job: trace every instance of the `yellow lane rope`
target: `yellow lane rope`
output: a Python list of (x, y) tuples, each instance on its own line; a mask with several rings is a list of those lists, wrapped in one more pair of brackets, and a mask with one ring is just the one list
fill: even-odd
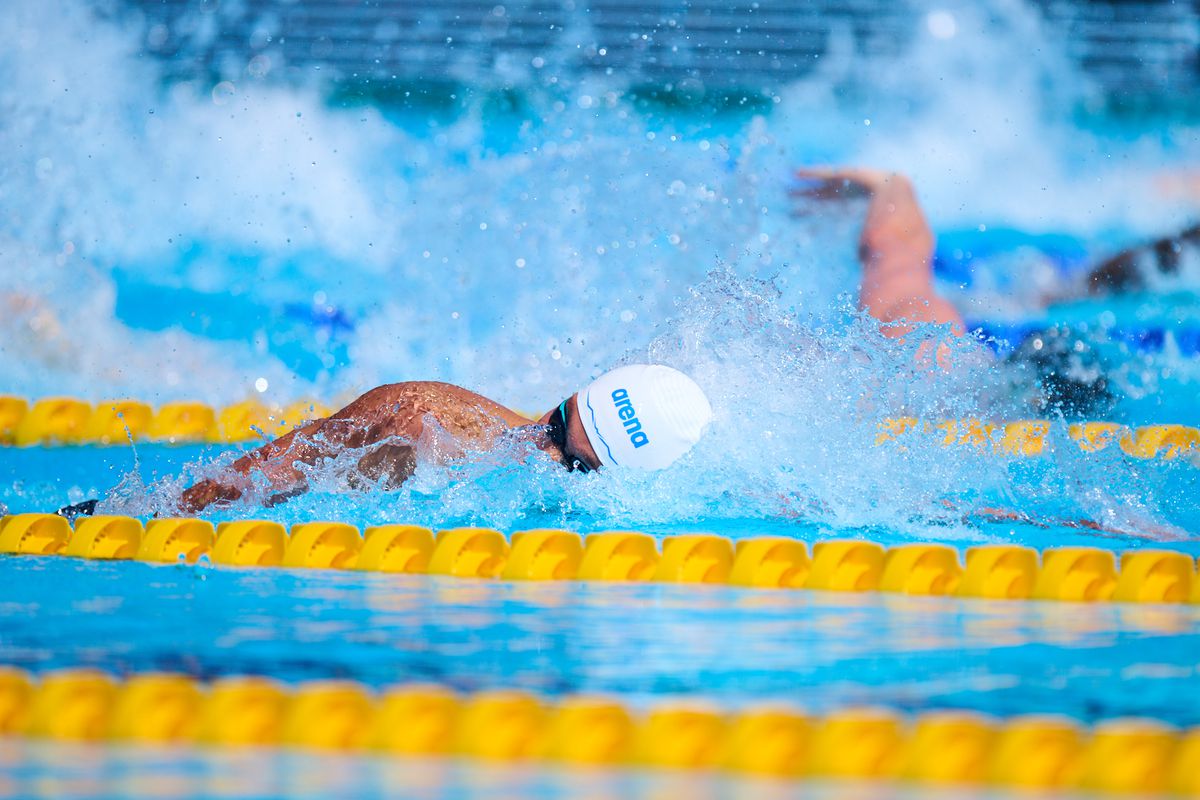
[[(198, 402), (171, 402), (154, 409), (148, 403), (132, 400), (103, 401), (95, 404), (72, 398), (47, 398), (31, 402), (16, 396), (0, 396), (0, 444), (23, 446), (77, 444), (123, 445), (135, 440), (179, 444), (207, 442), (240, 442), (278, 436), (306, 421), (327, 416), (334, 409), (315, 401), (300, 401), (282, 408), (272, 408), (253, 400), (217, 408)], [(912, 418), (891, 418), (880, 422), (875, 444), (904, 441), (905, 437), (921, 434), (934, 437), (944, 445), (971, 446), (1013, 456), (1032, 456), (1046, 451), (1054, 424), (1045, 420), (998, 422), (971, 419), (925, 422)], [(1151, 425), (1132, 428), (1109, 422), (1083, 422), (1068, 425), (1067, 434), (1083, 452), (1095, 452), (1114, 445), (1131, 457), (1144, 459), (1200, 456), (1200, 429), (1182, 425)]]
[(132, 400), (102, 401), (94, 405), (82, 400), (64, 397), (42, 399), (32, 403), (20, 397), (0, 396), (0, 443), (18, 445), (95, 444), (118, 445), (136, 441), (154, 441), (175, 444), (209, 442), (237, 442), (281, 435), (305, 421), (326, 416), (334, 410), (320, 403), (301, 401), (282, 408), (270, 408), (256, 401), (247, 401), (218, 409), (200, 402), (170, 402), (154, 410), (148, 403)]
[[(934, 437), (943, 446), (967, 446), (1013, 456), (1033, 456), (1043, 453), (1049, 447), (1054, 423), (1046, 420), (1022, 420), (1006, 422), (992, 422), (975, 419), (949, 420), (938, 422), (923, 422), (915, 418), (884, 419), (879, 425), (875, 443), (881, 445), (891, 442), (902, 443), (906, 438), (919, 434)], [(1068, 423), (1066, 433), (1082, 452), (1093, 453), (1115, 445), (1126, 455), (1141, 459), (1190, 457), (1194, 462), (1200, 455), (1200, 429), (1182, 425), (1166, 424), (1129, 427), (1117, 423), (1093, 422)]]
[(505, 534), (488, 528), (457, 528), (437, 532), (416, 525), (390, 524), (367, 528), (364, 536), (355, 526), (338, 522), (315, 521), (293, 525), (290, 532), (277, 522), (250, 519), (214, 525), (198, 518), (153, 519), (144, 526), (137, 518), (114, 516), (79, 517), (73, 524), (53, 514), (16, 514), (0, 519), (0, 553), (169, 563), (194, 562), (205, 555), (212, 563), (234, 566), (353, 570), (518, 581), (608, 581), (717, 584), (751, 588), (884, 593), (1004, 600), (1200, 604), (1200, 580), (1195, 559), (1183, 552), (1161, 549), (1128, 550), (1120, 554), (1092, 547), (1056, 547), (1040, 551), (1017, 545), (994, 544), (969, 547), (963, 561), (955, 548), (942, 544), (916, 543), (889, 546), (863, 540), (828, 540), (815, 543), (811, 553), (804, 542), (784, 537), (756, 537), (737, 540), (706, 534), (671, 535), (661, 542), (646, 533), (618, 531), (583, 536), (566, 530), (542, 529)]
[(388, 755), (454, 756), (498, 762), (543, 762), (566, 767), (599, 765), (713, 771), (791, 779), (869, 779), (929, 786), (954, 785), (1200, 796), (1200, 728), (1183, 730), (1149, 719), (1113, 719), (1087, 727), (1061, 716), (1035, 715), (999, 719), (963, 711), (928, 712), (909, 718), (879, 708), (849, 708), (814, 717), (787, 705), (764, 705), (732, 711), (697, 701), (665, 701), (638, 714), (610, 696), (576, 695), (550, 701), (519, 690), (486, 691), (463, 696), (435, 684), (400, 685), (377, 693), (355, 682), (323, 681), (290, 686), (261, 677), (230, 677), (206, 685), (181, 674), (147, 673), (120, 680), (89, 668), (52, 672), (35, 679), (24, 671), (0, 667), (0, 735), (71, 741), (247, 747), (279, 746)]

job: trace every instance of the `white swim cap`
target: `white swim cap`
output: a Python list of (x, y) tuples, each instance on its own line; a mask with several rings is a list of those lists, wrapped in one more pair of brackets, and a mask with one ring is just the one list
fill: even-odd
[(667, 467), (687, 452), (700, 438), (703, 430), (713, 417), (712, 408), (703, 391), (692, 379), (675, 369), (659, 365), (632, 365), (615, 369), (603, 375), (577, 394), (579, 415), (590, 444), (604, 465), (656, 470)]

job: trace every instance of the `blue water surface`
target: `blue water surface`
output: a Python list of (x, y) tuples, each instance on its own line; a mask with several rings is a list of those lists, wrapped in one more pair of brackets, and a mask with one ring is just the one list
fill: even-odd
[(730, 707), (774, 699), (817, 712), (864, 702), (903, 709), (966, 708), (1004, 716), (1031, 710), (1065, 713), (1085, 721), (1141, 714), (1184, 725), (1200, 724), (1200, 699), (1188, 689), (1195, 680), (1200, 614), (1194, 607), (979, 601), (661, 585), (508, 583), (414, 576), (96, 562), (54, 557), (8, 557), (2, 563), (6, 593), (0, 661), (35, 671), (87, 664), (121, 676), (154, 669), (181, 672), (205, 679), (236, 674), (272, 675), (286, 681), (344, 677), (378, 687), (406, 681), (435, 681), (464, 691), (518, 687), (549, 696), (578, 692), (615, 693), (638, 705), (675, 697), (704, 697)]

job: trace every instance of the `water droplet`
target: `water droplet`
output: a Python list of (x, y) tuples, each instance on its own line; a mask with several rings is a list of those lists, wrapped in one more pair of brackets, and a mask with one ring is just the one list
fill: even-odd
[(944, 40), (952, 38), (957, 34), (957, 24), (953, 15), (945, 10), (933, 10), (926, 17), (926, 27), (933, 37)]
[(215, 105), (221, 106), (226, 105), (229, 101), (236, 93), (236, 87), (231, 81), (221, 81), (214, 86), (211, 92), (212, 100)]

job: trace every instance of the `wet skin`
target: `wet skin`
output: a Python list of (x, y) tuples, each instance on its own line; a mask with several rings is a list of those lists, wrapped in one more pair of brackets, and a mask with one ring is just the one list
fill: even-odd
[[(488, 451), (515, 430), (556, 461), (565, 462), (564, 454), (549, 440), (545, 429), (554, 408), (536, 422), (481, 395), (450, 384), (435, 382), (404, 382), (374, 388), (328, 418), (312, 421), (236, 460), (217, 477), (201, 481), (183, 492), (179, 503), (181, 513), (196, 513), (214, 504), (232, 503), (265, 484), (267, 506), (308, 491), (308, 483), (301, 465), (311, 467), (346, 450), (372, 448), (357, 461), (357, 475), (364, 479), (362, 485), (400, 486), (417, 467), (419, 442), (422, 455), (443, 464), (465, 457), (468, 452)], [(567, 405), (567, 452), (593, 470), (601, 465), (585, 434), (574, 394)], [(426, 421), (433, 421), (447, 436), (428, 436)]]

